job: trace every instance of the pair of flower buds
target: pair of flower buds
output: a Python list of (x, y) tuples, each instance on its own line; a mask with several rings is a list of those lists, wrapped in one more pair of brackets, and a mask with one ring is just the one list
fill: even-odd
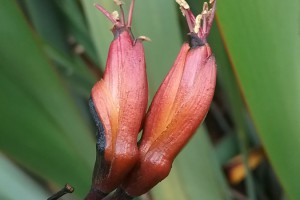
[[(184, 43), (172, 67), (157, 91), (147, 112), (148, 96), (148, 87), (144, 51), (142, 42), (148, 38), (141, 36), (135, 40), (131, 32), (131, 26), (134, 0), (131, 1), (127, 22), (125, 20), (121, 1), (114, 0), (116, 4), (120, 6), (121, 16), (116, 12), (110, 13), (99, 5), (95, 6), (115, 25), (112, 29), (114, 37), (109, 49), (105, 72), (103, 78), (95, 84), (91, 92), (90, 108), (98, 129), (97, 133), (96, 158), (93, 175), (92, 187), (85, 200), (106, 199), (129, 199), (144, 194), (167, 176), (171, 169), (173, 160), (188, 141), (207, 114), (214, 92), (216, 80), (216, 66), (215, 59), (206, 40), (212, 24), (215, 11), (215, 2), (204, 3), (202, 14), (195, 17), (191, 11), (188, 4), (183, 0), (176, 0), (180, 7), (183, 14), (186, 18), (190, 30), (188, 43)], [(138, 133), (143, 130), (142, 137), (137, 145)], [(117, 189), (111, 196), (107, 194)]]

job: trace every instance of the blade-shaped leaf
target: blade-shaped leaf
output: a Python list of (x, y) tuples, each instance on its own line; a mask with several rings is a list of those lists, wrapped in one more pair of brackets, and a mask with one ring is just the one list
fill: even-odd
[(26, 0), (25, 0), (25, 4), (29, 15), (34, 27), (43, 39), (52, 44), (56, 48), (65, 53), (70, 53), (70, 49), (67, 43), (65, 29), (59, 14), (58, 9), (53, 1)]
[[(281, 1), (279, 0), (273, 1), (269, 0), (265, 1), (231, 1), (218, 1), (218, 17), (222, 34), (239, 83), (253, 120), (257, 130), (261, 138), (271, 162), (280, 180), (291, 199), (300, 199), (300, 191), (298, 187), (298, 182), (300, 163), (297, 154), (300, 150), (300, 145), (299, 134), (300, 126), (297, 121), (300, 110), (300, 91), (299, 87), (300, 83), (300, 56), (299, 15), (300, 2), (296, 0)], [(288, 12), (282, 12), (284, 7)]]
[(13, 200), (26, 199), (37, 200), (46, 199), (49, 195), (49, 194), (27, 175), (15, 166), (14, 164), (1, 154), (0, 155), (0, 195), (1, 199)]
[(45, 56), (39, 43), (34, 37), (32, 32), (14, 1), (3, 1), (0, 10), (0, 42), (1, 46), (0, 50), (1, 60), (0, 58), (1, 71), (0, 86), (1, 90), (0, 107), (1, 112), (0, 119), (1, 123), (0, 128), (0, 148), (18, 162), (33, 172), (50, 181), (56, 184), (62, 185), (69, 181), (76, 188), (77, 194), (82, 195), (88, 190), (93, 163), (94, 153), (94, 144), (90, 128), (86, 124), (84, 118), (80, 116), (80, 112), (75, 106), (74, 101), (55, 70), (50, 64)]

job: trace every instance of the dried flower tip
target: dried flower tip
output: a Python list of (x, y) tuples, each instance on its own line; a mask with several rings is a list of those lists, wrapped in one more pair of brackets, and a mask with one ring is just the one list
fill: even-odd
[[(204, 1), (203, 8), (203, 9), (201, 13), (203, 15), (205, 15), (209, 17), (212, 13), (213, 12), (213, 8), (210, 8), (209, 10), (209, 6), (206, 1), (205, 3)], [(216, 1), (214, 0), (211, 2), (213, 3)]]
[(212, 10), (210, 9), (209, 11), (208, 7), (208, 3), (206, 2), (203, 3), (203, 8), (201, 14), (204, 15), (209, 15), (210, 11)]
[(207, 12), (208, 10), (208, 4), (209, 3), (205, 2), (203, 4), (203, 11), (201, 12)]
[(139, 40), (146, 41), (150, 42), (151, 40), (149, 37), (145, 36), (139, 36), (137, 39)]
[(196, 16), (195, 23), (194, 32), (197, 33), (199, 32), (201, 25), (202, 15), (200, 14)]
[(117, 21), (119, 21), (119, 15), (118, 11), (113, 11), (111, 14), (112, 18), (116, 20)]
[(180, 9), (182, 13), (183, 16), (185, 16), (185, 8), (181, 7), (180, 8)]
[(114, 0), (114, 3), (118, 6), (120, 6), (124, 4), (125, 3), (120, 0)]
[(185, 0), (176, 0), (176, 1), (182, 8), (186, 9), (190, 9), (189, 5), (188, 4)]
[(210, 4), (214, 3), (215, 0), (210, 0), (209, 3)]

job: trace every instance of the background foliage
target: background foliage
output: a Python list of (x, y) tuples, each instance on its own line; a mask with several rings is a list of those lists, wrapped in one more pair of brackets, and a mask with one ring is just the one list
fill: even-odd
[[(282, 1), (278, 0), (250, 1), (218, 0), (217, 17), (209, 39), (218, 63), (218, 80), (216, 94), (210, 111), (205, 122), (175, 161), (170, 175), (142, 199), (199, 199), (212, 200), (235, 199), (279, 199), (300, 199), (300, 191), (298, 187), (300, 160), (298, 154), (300, 147), (299, 124), (300, 103), (300, 56), (300, 2), (296, 0)], [(50, 1), (28, 0), (1, 0), (0, 15), (0, 199), (44, 199), (67, 182), (75, 187), (75, 193), (65, 198), (82, 199), (90, 187), (91, 176), (95, 155), (94, 133), (95, 129), (88, 111), (87, 102), (91, 88), (104, 69), (107, 52), (112, 35), (109, 30), (112, 26), (108, 20), (94, 8), (93, 3), (98, 2), (110, 11), (117, 9), (113, 1), (77, 0), (56, 0)], [(151, 37), (152, 42), (145, 43), (145, 47), (151, 98), (171, 66), (187, 33), (187, 27), (174, 0), (159, 0), (145, 1), (137, 0), (134, 15), (133, 32), (135, 36), (144, 35)], [(195, 0), (189, 0), (190, 5), (197, 14), (202, 8), (202, 2)]]

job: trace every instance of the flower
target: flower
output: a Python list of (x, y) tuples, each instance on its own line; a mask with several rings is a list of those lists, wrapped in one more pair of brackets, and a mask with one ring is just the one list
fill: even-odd
[(211, 50), (206, 40), (212, 24), (215, 10), (215, 2), (211, 2), (212, 8), (208, 10), (208, 4), (204, 2), (203, 12), (195, 18), (188, 5), (184, 0), (177, 0), (183, 13), (186, 17), (190, 29), (189, 38), (189, 43), (184, 43), (174, 64), (157, 91), (146, 116), (143, 134), (139, 147), (139, 161), (126, 179), (122, 186), (123, 191), (128, 195), (133, 197), (138, 196), (148, 191), (167, 176), (170, 172), (173, 161), (177, 155), (192, 136), (205, 117), (209, 109), (214, 93), (216, 81), (216, 62)]
[(119, 0), (114, 2), (120, 6), (121, 14), (121, 18), (116, 11), (111, 14), (99, 5), (95, 5), (107, 18), (113, 22), (114, 26), (112, 30), (114, 35), (114, 39), (111, 44), (109, 49), (105, 72), (102, 79), (95, 84), (91, 91), (90, 108), (98, 128), (97, 135), (97, 150), (96, 161), (93, 175), (92, 188), (86, 199), (95, 199), (97, 196), (102, 198), (117, 187), (138, 160), (137, 136), (140, 130), (142, 122), (146, 112), (148, 96), (148, 87), (144, 51), (142, 41), (148, 38), (142, 36), (137, 39), (134, 38), (131, 32), (131, 24), (134, 1), (132, 1), (129, 12), (127, 22), (125, 22), (122, 4)]

